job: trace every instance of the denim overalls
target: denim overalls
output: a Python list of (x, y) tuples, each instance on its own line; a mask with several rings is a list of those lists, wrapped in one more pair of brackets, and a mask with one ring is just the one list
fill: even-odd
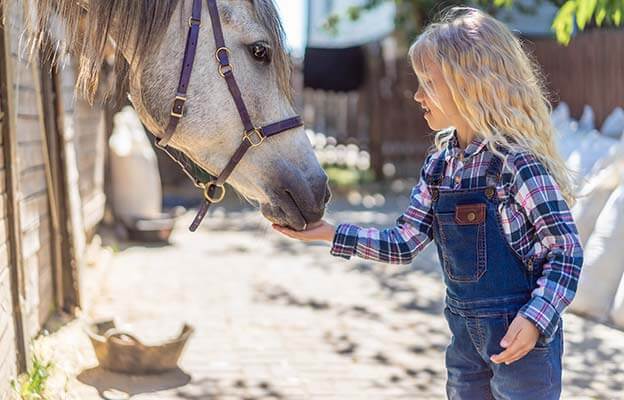
[(499, 343), (520, 308), (528, 302), (542, 272), (543, 261), (530, 257), (523, 259), (509, 244), (503, 232), (497, 207), (496, 184), (501, 178), (502, 160), (493, 155), (485, 177), (480, 177), (477, 187), (467, 188), (463, 181), (460, 189), (440, 189), (445, 167), (444, 153), (437, 161), (429, 181), (434, 216), (433, 233), (447, 288), (445, 314), (453, 336), (446, 351), (447, 383), (448, 399), (476, 400), (491, 399), (511, 399), (526, 400), (559, 399), (561, 388), (561, 363), (563, 344), (561, 320), (555, 335), (547, 341), (541, 335), (534, 349), (522, 358), (508, 365), (492, 363), (490, 356), (504, 351)]

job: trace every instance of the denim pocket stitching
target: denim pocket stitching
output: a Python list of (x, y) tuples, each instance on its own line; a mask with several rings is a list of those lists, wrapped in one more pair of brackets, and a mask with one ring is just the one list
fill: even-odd
[[(484, 220), (478, 224), (472, 224), (476, 225), (477, 231), (476, 245), (475, 246), (476, 258), (475, 262), (476, 266), (475, 270), (473, 274), (462, 277), (455, 275), (449, 265), (449, 260), (446, 254), (448, 248), (447, 244), (448, 240), (443, 226), (448, 224), (443, 223), (439, 217), (440, 213), (436, 213), (435, 216), (437, 220), (438, 230), (444, 252), (443, 262), (443, 267), (450, 281), (465, 283), (473, 283), (478, 282), (487, 270), (486, 235), (487, 209), (486, 210), (486, 216)], [(447, 213), (450, 215), (454, 215), (454, 211), (453, 213)]]

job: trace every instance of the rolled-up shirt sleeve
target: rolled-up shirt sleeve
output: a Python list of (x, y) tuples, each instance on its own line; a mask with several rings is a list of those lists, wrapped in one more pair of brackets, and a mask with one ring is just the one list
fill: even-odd
[(384, 229), (366, 228), (351, 224), (338, 224), (330, 251), (332, 255), (349, 259), (350, 257), (355, 256), (365, 259), (395, 264), (408, 264), (433, 240), (432, 229), (433, 215), (431, 207), (431, 198), (426, 178), (432, 160), (435, 153), (427, 155), (420, 172), (418, 182), (411, 192), (409, 206), (403, 214), (397, 218), (395, 226)]

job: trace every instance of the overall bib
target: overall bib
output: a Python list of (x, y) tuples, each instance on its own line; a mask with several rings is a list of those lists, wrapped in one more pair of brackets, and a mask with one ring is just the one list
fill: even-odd
[(503, 399), (526, 400), (559, 399), (561, 388), (561, 363), (563, 344), (561, 320), (555, 335), (547, 341), (541, 335), (534, 349), (522, 358), (508, 365), (492, 363), (490, 356), (504, 351), (499, 343), (520, 308), (528, 302), (542, 272), (543, 261), (531, 257), (523, 258), (511, 247), (504, 234), (497, 209), (499, 201), (496, 195), (497, 184), (501, 177), (502, 160), (493, 155), (485, 177), (481, 177), (476, 187), (469, 188), (462, 182), (461, 189), (440, 189), (445, 167), (444, 154), (437, 162), (430, 180), (434, 218), (433, 233), (447, 289), (444, 313), (453, 337), (446, 351), (446, 364), (448, 376), (446, 389), (448, 398), (466, 400)]

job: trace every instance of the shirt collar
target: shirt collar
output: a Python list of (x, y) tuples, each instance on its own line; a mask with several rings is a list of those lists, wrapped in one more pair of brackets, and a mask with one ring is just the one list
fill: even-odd
[(459, 146), (457, 135), (457, 130), (454, 131), (448, 143), (448, 150), (445, 158), (447, 161), (451, 158), (455, 157), (456, 158), (460, 156), (463, 152), (463, 158), (466, 159), (475, 155), (482, 151), (486, 147), (487, 143), (487, 139), (482, 137), (478, 135), (475, 135), (467, 147), (463, 151)]

